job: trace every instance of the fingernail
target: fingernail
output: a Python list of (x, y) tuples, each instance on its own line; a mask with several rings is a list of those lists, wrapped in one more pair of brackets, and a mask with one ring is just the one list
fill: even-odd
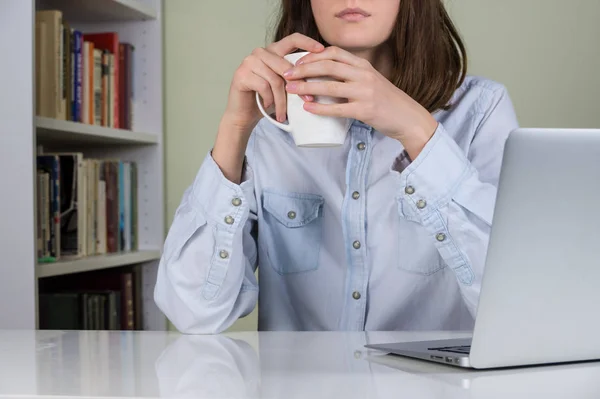
[(295, 83), (288, 83), (286, 86), (286, 90), (295, 90), (297, 88), (297, 84)]
[(285, 77), (289, 77), (293, 75), (293, 69), (291, 69), (286, 71), (285, 71), (283, 75)]
[(305, 63), (305, 60), (303, 59), (301, 59), (297, 61), (296, 65), (301, 65)]

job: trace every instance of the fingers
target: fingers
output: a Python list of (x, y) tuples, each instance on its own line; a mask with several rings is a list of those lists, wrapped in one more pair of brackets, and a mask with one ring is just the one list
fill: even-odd
[(257, 92), (261, 97), (264, 108), (267, 109), (274, 104), (274, 96), (270, 86), (269, 82), (264, 79), (258, 75), (251, 73), (245, 80), (245, 84), (249, 90)]
[(372, 65), (364, 59), (352, 54), (347, 51), (335, 46), (331, 46), (324, 50), (324, 51), (307, 55), (303, 57), (298, 61), (297, 65), (312, 63), (325, 60), (331, 60), (361, 68), (366, 68)]
[(286, 86), (286, 91), (293, 94), (304, 95), (328, 96), (346, 99), (355, 99), (360, 93), (360, 86), (355, 84), (335, 81), (311, 82), (293, 81), (295, 82), (289, 82)]
[(252, 67), (253, 73), (268, 82), (275, 106), (276, 114), (276, 119), (281, 122), (285, 121), (286, 117), (287, 102), (286, 98), (287, 94), (285, 90), (285, 81), (278, 75), (267, 65), (261, 59), (255, 58)]
[(318, 115), (344, 118), (351, 117), (357, 114), (355, 106), (356, 103), (328, 104), (322, 104), (315, 102), (305, 102), (304, 105), (304, 109), (309, 112)]
[(345, 81), (359, 81), (361, 77), (365, 72), (363, 70), (347, 64), (331, 60), (322, 60), (298, 65), (287, 71), (283, 74), (284, 78), (288, 80), (306, 79), (326, 76)]
[(325, 49), (323, 45), (317, 41), (307, 36), (297, 33), (288, 36), (277, 42), (273, 43), (267, 47), (267, 50), (281, 57), (282, 57), (299, 49), (310, 52), (315, 53), (321, 52)]

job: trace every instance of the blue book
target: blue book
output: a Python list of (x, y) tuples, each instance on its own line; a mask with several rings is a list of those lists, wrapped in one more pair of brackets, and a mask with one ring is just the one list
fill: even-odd
[(119, 161), (118, 182), (119, 187), (118, 190), (119, 214), (118, 250), (122, 252), (125, 248), (125, 183), (125, 169), (123, 161)]
[(80, 122), (82, 121), (82, 117), (83, 85), (83, 35), (81, 31), (73, 30), (73, 37), (74, 45), (73, 50), (74, 62), (72, 63), (73, 67), (74, 84), (73, 85), (73, 99), (72, 108), (73, 121)]

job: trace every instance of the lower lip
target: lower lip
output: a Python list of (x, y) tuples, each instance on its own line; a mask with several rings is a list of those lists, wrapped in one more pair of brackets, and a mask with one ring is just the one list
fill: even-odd
[(339, 17), (341, 19), (351, 22), (356, 22), (361, 21), (367, 18), (368, 17), (364, 15), (359, 13), (348, 13), (350, 14), (345, 14)]

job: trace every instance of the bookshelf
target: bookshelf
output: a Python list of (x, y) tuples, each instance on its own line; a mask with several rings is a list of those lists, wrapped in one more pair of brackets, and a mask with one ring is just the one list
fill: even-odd
[[(39, 299), (49, 282), (68, 278), (83, 285), (98, 272), (126, 270), (137, 272), (140, 307), (138, 328), (146, 330), (166, 330), (166, 319), (153, 302), (153, 290), (164, 238), (163, 116), (162, 57), (162, 0), (0, 0), (0, 48), (9, 55), (3, 65), (0, 81), (3, 89), (0, 93), (0, 166), (4, 172), (0, 180), (6, 192), (0, 198), (0, 251), (4, 259), (0, 263), (0, 304), (0, 329), (38, 329), (42, 317)], [(37, 158), (38, 154), (71, 153), (82, 153), (84, 159), (100, 160), (100, 164), (118, 161), (134, 164), (136, 194), (131, 196), (132, 228), (136, 233), (134, 251), (119, 247), (119, 251), (80, 256), (63, 256), (53, 262), (38, 262), (38, 195)], [(59, 10), (69, 27), (84, 34), (116, 32), (120, 42), (130, 43), (133, 49), (130, 76), (132, 95), (129, 127), (117, 127), (103, 121), (101, 125), (39, 115), (36, 108), (39, 100), (36, 89), (40, 79), (36, 73), (36, 10)]]
[(156, 134), (103, 127), (62, 120), (58, 120), (44, 117), (36, 117), (37, 139), (37, 143), (43, 145), (60, 143), (69, 144), (76, 144), (124, 145), (128, 144), (137, 145), (153, 145), (158, 143), (158, 138)]
[(37, 278), (42, 278), (92, 271), (155, 261), (160, 258), (160, 251), (151, 251), (141, 251), (91, 256), (80, 259), (60, 261), (55, 263), (43, 264), (36, 265), (36, 272)]

